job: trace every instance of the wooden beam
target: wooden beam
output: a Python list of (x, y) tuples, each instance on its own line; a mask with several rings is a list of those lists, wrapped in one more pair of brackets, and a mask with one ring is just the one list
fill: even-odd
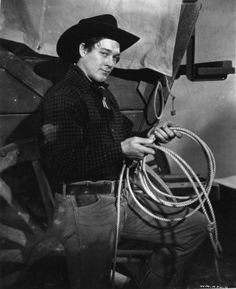
[(52, 84), (51, 82), (38, 76), (39, 75), (35, 74), (31, 66), (24, 61), (20, 58), (0, 45), (0, 66), (2, 66), (8, 73), (21, 82), (41, 97), (42, 97)]

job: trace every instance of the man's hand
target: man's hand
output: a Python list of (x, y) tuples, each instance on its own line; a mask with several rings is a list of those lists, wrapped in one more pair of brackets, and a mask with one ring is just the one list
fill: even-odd
[(122, 142), (121, 143), (121, 147), (123, 154), (127, 157), (131, 159), (136, 160), (142, 159), (145, 155), (150, 154), (154, 155), (155, 154), (155, 150), (153, 148), (149, 147), (153, 142), (154, 141), (150, 138), (133, 137), (126, 139)]
[(167, 143), (176, 137), (181, 138), (182, 136), (182, 134), (180, 132), (170, 129), (171, 127), (175, 127), (175, 126), (172, 122), (168, 121), (167, 122), (161, 123), (150, 129), (150, 130), (148, 133), (148, 137), (152, 138), (152, 140), (155, 136), (155, 141), (159, 142), (160, 143)]

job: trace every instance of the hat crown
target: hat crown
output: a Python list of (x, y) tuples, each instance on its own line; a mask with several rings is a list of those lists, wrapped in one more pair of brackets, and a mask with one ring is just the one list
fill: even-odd
[(103, 14), (105, 15), (100, 15), (88, 18), (87, 18), (80, 20), (78, 24), (81, 25), (89, 25), (87, 24), (96, 22), (97, 24), (101, 23), (103, 25), (107, 25), (112, 26), (116, 28), (118, 27), (117, 21), (116, 21), (115, 17), (109, 14)]

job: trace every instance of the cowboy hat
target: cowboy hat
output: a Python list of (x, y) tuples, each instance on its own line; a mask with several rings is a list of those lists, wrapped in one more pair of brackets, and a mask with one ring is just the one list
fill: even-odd
[(89, 18), (82, 19), (75, 25), (66, 30), (60, 37), (57, 43), (57, 54), (64, 60), (72, 63), (78, 60), (78, 48), (79, 44), (88, 39), (92, 37), (102, 36), (116, 41), (120, 44), (120, 48), (121, 52), (131, 46), (140, 39), (138, 37), (118, 27), (115, 17), (109, 14), (105, 14)]

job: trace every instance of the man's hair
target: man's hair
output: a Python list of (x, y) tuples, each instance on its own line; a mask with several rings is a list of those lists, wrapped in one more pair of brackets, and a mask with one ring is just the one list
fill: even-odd
[[(100, 41), (106, 37), (100, 36), (96, 36), (98, 37), (93, 37), (89, 38), (84, 41), (83, 40), (84, 46), (84, 48), (88, 50), (88, 52), (92, 51), (93, 47), (94, 49), (95, 44), (99, 42)], [(81, 56), (80, 55), (79, 53), (78, 57), (77, 62)]]

